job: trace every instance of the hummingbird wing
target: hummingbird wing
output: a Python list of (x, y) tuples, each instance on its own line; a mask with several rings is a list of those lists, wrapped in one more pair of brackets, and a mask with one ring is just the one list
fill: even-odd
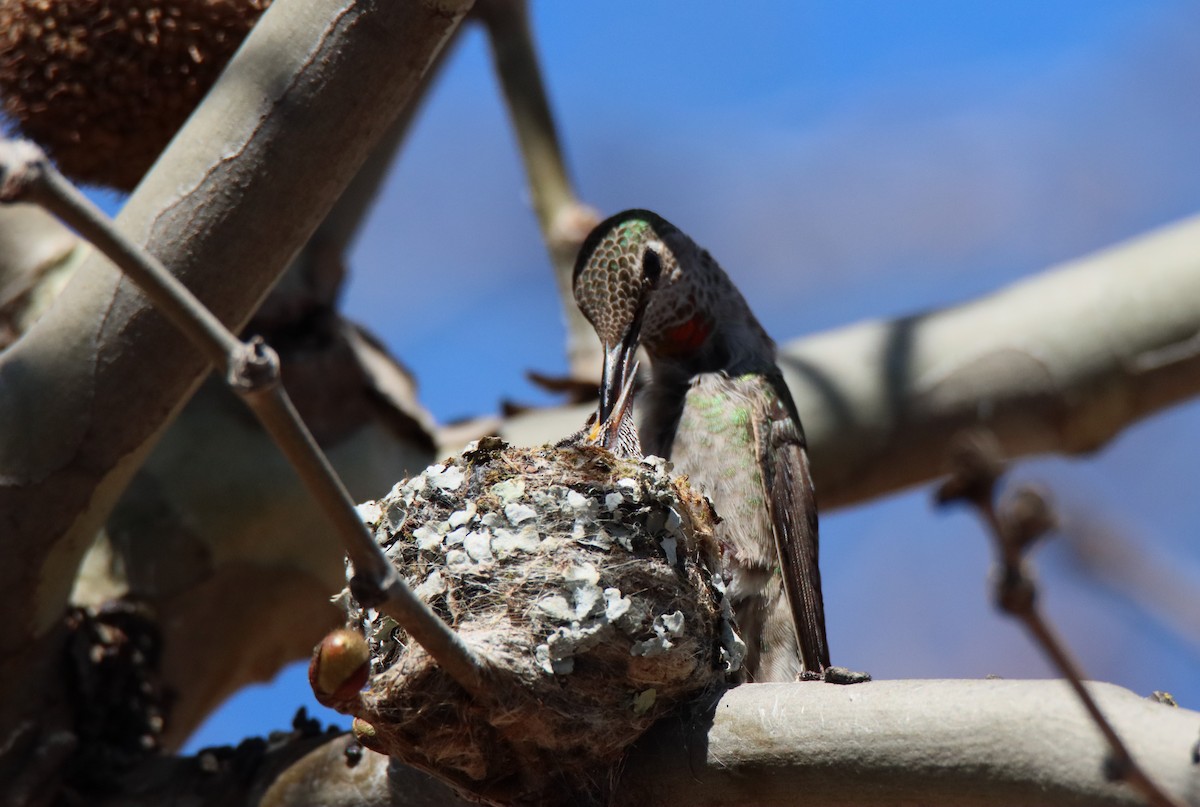
[(818, 520), (814, 487), (810, 471), (805, 438), (792, 398), (782, 378), (768, 377), (772, 394), (762, 397), (766, 407), (763, 417), (755, 419), (763, 428), (756, 441), (767, 494), (766, 498), (785, 589), (799, 641), (801, 656), (806, 671), (821, 673), (830, 665), (818, 560)]

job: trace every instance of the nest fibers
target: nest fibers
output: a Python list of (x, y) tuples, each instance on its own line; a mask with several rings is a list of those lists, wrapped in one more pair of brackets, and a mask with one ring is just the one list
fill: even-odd
[(421, 597), (496, 669), (493, 696), (481, 702), (468, 696), (392, 620), (361, 609), (344, 595), (371, 646), (372, 676), (351, 711), (373, 729), (362, 733), (371, 747), (436, 774), (478, 797), (500, 802), (551, 803), (578, 799), (583, 791), (596, 792), (623, 751), (658, 718), (680, 702), (719, 687), (740, 664), (745, 647), (733, 631), (719, 575), (712, 506), (681, 479), (671, 479), (663, 460), (622, 460), (597, 447), (518, 449), (493, 437), (399, 485), (385, 498), (361, 508), (389, 557)]

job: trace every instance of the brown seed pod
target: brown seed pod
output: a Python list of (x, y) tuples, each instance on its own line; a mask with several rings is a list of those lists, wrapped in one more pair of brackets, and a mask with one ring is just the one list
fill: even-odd
[(421, 597), (488, 661), (489, 689), (484, 696), (471, 697), (390, 619), (348, 604), (370, 641), (374, 672), (353, 714), (370, 724), (370, 746), (438, 776), (478, 799), (499, 803), (579, 803), (584, 794), (596, 797), (627, 747), (654, 722), (675, 707), (722, 687), (745, 653), (723, 602), (712, 530), (717, 520), (708, 501), (670, 474), (662, 460), (625, 461), (600, 448), (574, 446), (519, 449), (492, 438), (394, 488), (387, 497), (362, 508), (389, 557)]
[(210, 87), (271, 0), (20, 0), (0, 0), (0, 101), (20, 132), (44, 147), (65, 174), (79, 181), (130, 190), (137, 184)]
[(368, 678), (370, 666), (370, 656), (367, 643), (360, 633), (346, 629), (338, 629), (326, 635), (314, 650), (309, 667), (309, 680), (316, 699), (323, 705), (343, 711), (350, 709)]

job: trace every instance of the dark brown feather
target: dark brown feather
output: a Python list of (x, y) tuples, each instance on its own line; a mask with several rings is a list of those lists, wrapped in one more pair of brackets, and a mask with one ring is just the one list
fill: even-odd
[(767, 440), (758, 442), (768, 448), (761, 458), (768, 491), (767, 499), (776, 547), (782, 568), (785, 589), (797, 631), (803, 663), (806, 671), (823, 672), (830, 664), (818, 562), (818, 517), (804, 434), (796, 417), (790, 394), (782, 382), (773, 380), (776, 391), (769, 413)]

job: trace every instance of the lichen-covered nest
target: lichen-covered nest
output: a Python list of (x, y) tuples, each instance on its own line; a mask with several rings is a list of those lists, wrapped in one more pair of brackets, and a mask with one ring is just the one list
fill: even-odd
[(397, 486), (386, 498), (362, 508), (387, 553), (418, 594), (496, 668), (492, 697), (473, 700), (389, 619), (348, 605), (371, 645), (372, 675), (353, 712), (370, 725), (370, 746), (445, 778), (480, 798), (505, 803), (567, 803), (602, 788), (608, 769), (640, 734), (674, 705), (721, 686), (740, 663), (744, 648), (733, 630), (723, 598), (712, 531), (717, 520), (709, 502), (680, 479), (672, 479), (662, 460), (626, 461), (596, 447), (518, 449), (491, 438)]

